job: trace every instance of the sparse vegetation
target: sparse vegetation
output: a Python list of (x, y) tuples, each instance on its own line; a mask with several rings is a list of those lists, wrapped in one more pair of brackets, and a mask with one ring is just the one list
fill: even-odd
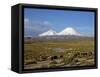
[(60, 41), (36, 41), (36, 42), (33, 40), (31, 40), (31, 43), (29, 43), (25, 42), (24, 47), (24, 68), (27, 69), (45, 68), (56, 67), (64, 67), (81, 66), (94, 65), (94, 40), (89, 38), (85, 39), (72, 40)]

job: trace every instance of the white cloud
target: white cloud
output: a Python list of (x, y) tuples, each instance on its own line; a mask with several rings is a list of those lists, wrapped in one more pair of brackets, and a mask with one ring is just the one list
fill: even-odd
[(24, 22), (25, 26), (24, 24), (25, 32), (26, 34), (30, 32), (31, 34), (34, 33), (32, 34), (37, 33), (41, 33), (47, 31), (51, 29), (50, 25), (48, 21), (35, 21), (37, 20), (33, 21), (35, 20), (30, 20), (26, 18), (25, 17)]
[(49, 22), (48, 21), (44, 21), (44, 25), (45, 24), (49, 25)]
[(27, 22), (29, 22), (29, 20), (30, 19), (26, 18), (24, 20), (25, 24)]

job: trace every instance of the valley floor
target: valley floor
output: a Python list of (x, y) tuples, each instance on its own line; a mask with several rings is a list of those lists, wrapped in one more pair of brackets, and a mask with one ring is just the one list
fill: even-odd
[(24, 47), (24, 69), (31, 69), (44, 68), (48, 68), (63, 67), (67, 67), (82, 66), (90, 66), (94, 65), (94, 40), (92, 39), (79, 39), (81, 40), (77, 39), (79, 40), (74, 40), (58, 41), (53, 41), (39, 42), (41, 41), (37, 42), (37, 41), (35, 42), (34, 40), (28, 43), (25, 42)]

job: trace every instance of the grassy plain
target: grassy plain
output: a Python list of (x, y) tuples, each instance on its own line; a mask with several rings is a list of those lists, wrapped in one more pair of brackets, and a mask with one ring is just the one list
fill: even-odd
[(47, 41), (43, 42), (31, 40), (31, 42), (30, 43), (26, 43), (25, 41), (24, 45), (24, 69), (31, 69), (44, 68), (48, 68), (63, 67), (67, 67), (82, 66), (89, 66), (94, 65), (94, 40), (89, 38), (85, 38), (87, 39), (70, 40), (62, 41)]

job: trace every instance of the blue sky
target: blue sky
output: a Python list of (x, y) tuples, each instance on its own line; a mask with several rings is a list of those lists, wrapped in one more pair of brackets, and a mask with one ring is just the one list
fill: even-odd
[[(30, 32), (32, 35), (32, 32), (33, 31), (39, 31), (40, 29), (40, 32), (46, 31), (46, 29), (44, 30), (44, 27), (47, 28), (47, 30), (52, 29), (56, 31), (57, 32), (59, 32), (63, 30), (64, 28), (71, 27), (75, 28), (76, 30), (83, 34), (89, 35), (93, 35), (94, 33), (94, 12), (90, 12), (76, 11), (59, 10), (55, 10), (41, 9), (37, 9), (25, 8), (24, 11), (25, 29), (26, 27), (25, 32), (27, 35), (28, 31), (30, 31), (29, 34)], [(31, 23), (30, 25), (28, 24)], [(27, 29), (31, 29), (29, 30)], [(31, 32), (30, 30), (32, 30)], [(43, 31), (41, 31), (42, 29)]]

